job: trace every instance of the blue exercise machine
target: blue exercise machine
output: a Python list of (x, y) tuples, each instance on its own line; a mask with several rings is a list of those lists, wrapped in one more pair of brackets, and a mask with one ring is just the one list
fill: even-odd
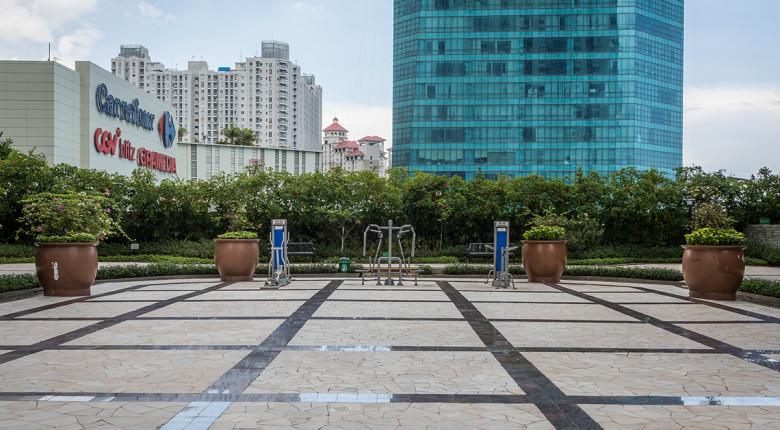
[(493, 287), (507, 289), (511, 285), (515, 289), (514, 279), (509, 270), (509, 258), (511, 253), (517, 249), (517, 246), (510, 246), (509, 234), (510, 224), (508, 221), (494, 221), (494, 241), (493, 245), (487, 245), (488, 249), (493, 250), (493, 267), (488, 274), (486, 281), (487, 284), (492, 280)]
[(270, 252), (270, 260), (268, 266), (268, 278), (265, 283), (265, 286), (271, 288), (277, 288), (288, 285), (292, 279), (290, 273), (290, 265), (288, 257), (288, 248), (289, 236), (286, 219), (274, 219), (271, 223), (270, 241), (271, 245)]

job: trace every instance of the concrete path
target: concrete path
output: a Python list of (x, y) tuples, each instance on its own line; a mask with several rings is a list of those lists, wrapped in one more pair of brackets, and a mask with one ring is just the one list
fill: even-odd
[(518, 282), (516, 290), (495, 290), (474, 279), (447, 277), (422, 280), (419, 286), (389, 287), (363, 286), (355, 278), (306, 278), (277, 290), (261, 290), (262, 281), (221, 284), (217, 277), (104, 283), (94, 286), (92, 298), (35, 297), (0, 304), (0, 420), (2, 428), (69, 429), (249, 429), (504, 429), (603, 428), (612, 429), (679, 428), (780, 428), (780, 309), (744, 302), (717, 302), (689, 299), (685, 290), (673, 286), (624, 282), (566, 281), (553, 285)]

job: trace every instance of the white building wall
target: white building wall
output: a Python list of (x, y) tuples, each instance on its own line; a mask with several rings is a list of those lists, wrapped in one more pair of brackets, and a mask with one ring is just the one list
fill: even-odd
[(317, 165), (318, 154), (308, 151), (241, 146), (198, 143), (180, 143), (187, 155), (187, 163), (189, 167), (187, 178), (204, 180), (221, 173), (228, 174), (242, 173), (253, 168), (259, 168), (279, 172), (284, 171), (295, 175), (314, 172)]
[(15, 148), (23, 152), (34, 151), (44, 155), (50, 163), (66, 163), (81, 167), (81, 152), (72, 150), (80, 145), (79, 77), (76, 72), (55, 62), (27, 61), (0, 61), (0, 129), (4, 132), (3, 137), (13, 139)]

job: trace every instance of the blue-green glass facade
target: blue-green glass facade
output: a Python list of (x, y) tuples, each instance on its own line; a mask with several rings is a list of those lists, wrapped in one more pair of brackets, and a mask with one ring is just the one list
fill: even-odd
[(394, 73), (393, 166), (408, 169), (470, 178), (480, 173), (486, 176), (539, 174), (548, 177), (571, 177), (579, 168), (604, 174), (622, 168), (657, 169), (670, 176), (682, 163), (683, 0), (394, 0)]

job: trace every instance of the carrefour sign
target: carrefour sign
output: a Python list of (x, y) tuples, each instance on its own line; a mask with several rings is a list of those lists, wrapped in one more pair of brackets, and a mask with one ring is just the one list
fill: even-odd
[[(112, 117), (149, 131), (153, 131), (156, 125), (159, 138), (164, 149), (168, 150), (173, 146), (176, 136), (176, 129), (173, 117), (169, 112), (163, 112), (155, 123), (155, 115), (139, 107), (139, 99), (134, 99), (129, 103), (110, 94), (105, 83), (100, 83), (95, 89), (95, 103), (98, 111)], [(122, 128), (112, 126), (111, 129), (99, 127), (94, 130), (93, 143), (96, 152), (105, 156), (114, 157), (130, 162), (135, 162), (138, 166), (156, 170), (163, 173), (173, 174), (177, 172), (175, 157), (137, 145), (129, 139), (127, 134), (123, 135)], [(143, 131), (140, 138), (137, 132), (129, 133), (140, 139), (142, 144), (148, 142)]]
[(149, 130), (153, 130), (155, 115), (138, 107), (138, 99), (134, 99), (131, 103), (120, 99), (109, 94), (106, 84), (102, 83), (96, 87), (95, 98), (97, 109), (100, 112), (113, 117), (118, 118), (129, 123), (143, 128)]

